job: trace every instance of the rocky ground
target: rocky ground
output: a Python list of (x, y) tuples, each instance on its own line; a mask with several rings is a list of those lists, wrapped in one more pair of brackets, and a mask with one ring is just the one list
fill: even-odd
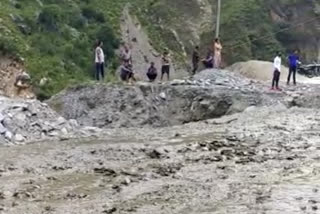
[(319, 213), (319, 175), (319, 128), (320, 112), (316, 110), (294, 108), (288, 109), (283, 106), (274, 106), (273, 108), (261, 107), (251, 107), (243, 113), (205, 121), (167, 128), (121, 129), (105, 130), (101, 138), (84, 140), (44, 143), (1, 149), (0, 162), (0, 180), (1, 184), (0, 195), (0, 212), (9, 214), (24, 213), (36, 214), (51, 213), (85, 214), (90, 213), (164, 213), (241, 213), (245, 214), (258, 213)]
[(34, 100), (11, 99), (4, 97), (0, 97), (0, 145), (13, 145), (46, 140), (65, 140), (82, 137), (92, 136), (92, 135), (100, 132), (99, 128), (84, 126), (80, 126), (76, 120), (67, 120), (51, 109), (47, 104)]
[(70, 88), (55, 96), (47, 103), (64, 117), (68, 119), (75, 119), (82, 125), (87, 125), (102, 128), (137, 127), (160, 127), (185, 124), (185, 123), (220, 117), (227, 114), (231, 114), (243, 111), (250, 106), (271, 106), (280, 103), (289, 107), (295, 106), (304, 107), (320, 107), (320, 103), (318, 97), (319, 86), (302, 84), (296, 87), (288, 86), (284, 86), (284, 91), (281, 92), (269, 91), (270, 86), (265, 83), (247, 79), (239, 75), (227, 71), (211, 70), (207, 70), (200, 73), (191, 79), (181, 80), (174, 80), (170, 82), (161, 84), (137, 83), (135, 87), (130, 86), (116, 85), (110, 86), (102, 84), (98, 85), (87, 85)]
[[(2, 135), (6, 145), (19, 143), (19, 146), (0, 147), (0, 213), (13, 214), (55, 214), (68, 213), (73, 214), (103, 213), (126, 214), (131, 213), (148, 214), (153, 213), (158, 214), (179, 213), (184, 214), (213, 213), (222, 214), (227, 213), (248, 214), (319, 213), (320, 179), (320, 150), (319, 131), (320, 111), (319, 86), (301, 84), (296, 87), (286, 86), (282, 92), (270, 91), (266, 83), (250, 80), (229, 72), (208, 70), (196, 75), (193, 79), (177, 80), (163, 84), (153, 84), (140, 83), (135, 86), (108, 86), (102, 85), (80, 86), (69, 89), (54, 97), (47, 103), (60, 112), (66, 119), (58, 115), (47, 105), (37, 101), (1, 100), (1, 128), (6, 131)], [(12, 132), (13, 140), (6, 138), (7, 132)], [(17, 134), (22, 136), (24, 141), (16, 142)], [(42, 139), (42, 141), (24, 144)]]

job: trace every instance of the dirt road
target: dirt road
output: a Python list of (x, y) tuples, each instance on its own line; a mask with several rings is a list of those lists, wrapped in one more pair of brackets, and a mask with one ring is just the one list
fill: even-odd
[(129, 213), (156, 214), (181, 213), (185, 214), (212, 213), (223, 214), (228, 213), (246, 214), (319, 213), (320, 183), (320, 150), (319, 129), (320, 111), (309, 109), (299, 109), (293, 108), (289, 110), (282, 106), (271, 108), (249, 108), (246, 112), (217, 119), (173, 127), (154, 129), (128, 129), (106, 130), (100, 138), (74, 141), (48, 142), (11, 147), (0, 148), (0, 213), (13, 214), (57, 214), (68, 213), (72, 214), (105, 213), (125, 214)]

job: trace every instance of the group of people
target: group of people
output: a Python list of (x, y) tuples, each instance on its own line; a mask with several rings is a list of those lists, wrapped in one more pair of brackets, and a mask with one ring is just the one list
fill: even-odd
[[(289, 71), (287, 79), (287, 85), (290, 85), (291, 77), (292, 75), (293, 80), (293, 84), (296, 85), (296, 75), (297, 69), (299, 64), (301, 64), (297, 50), (293, 51), (288, 57)], [(279, 51), (276, 55), (276, 56), (274, 59), (274, 70), (273, 74), (272, 85), (271, 90), (276, 90), (281, 91), (279, 84), (281, 73), (282, 58), (281, 60), (282, 55)]]
[[(192, 63), (193, 67), (192, 70), (192, 74), (194, 74), (198, 71), (200, 62), (201, 60), (205, 68), (220, 68), (221, 64), (221, 56), (222, 46), (220, 41), (217, 37), (214, 41), (212, 49), (209, 50), (207, 55), (204, 59), (200, 60), (200, 57), (199, 46), (196, 46), (193, 52), (192, 59)], [(132, 54), (130, 49), (128, 46), (124, 46), (124, 48), (120, 55), (121, 60), (120, 73), (120, 77), (122, 81), (127, 82), (137, 81), (136, 80), (133, 70), (132, 59)], [(96, 41), (95, 52), (95, 79), (98, 81), (105, 78), (105, 57), (102, 46), (103, 46), (103, 41)], [(162, 81), (166, 75), (168, 81), (170, 79), (171, 61), (169, 51), (165, 50), (161, 57), (161, 73), (160, 80)], [(149, 67), (146, 73), (146, 75), (150, 82), (154, 82), (158, 76), (158, 71), (156, 67), (155, 62), (151, 62)]]
[[(222, 46), (219, 38), (214, 39), (213, 48), (208, 50), (207, 56), (203, 59), (201, 60), (205, 68), (220, 68), (222, 60), (221, 59)], [(199, 46), (196, 46), (193, 52), (192, 59), (193, 68), (192, 70), (192, 74), (194, 74), (198, 71), (199, 67), (200, 59)]]
[[(132, 63), (132, 58), (130, 49), (126, 46), (125, 47), (123, 52), (120, 56), (122, 61), (122, 64), (120, 68), (120, 74), (121, 80), (125, 82), (136, 81), (136, 79), (134, 75)], [(161, 82), (163, 79), (164, 75), (166, 75), (168, 81), (170, 78), (170, 66), (171, 62), (170, 58), (169, 53), (168, 51), (165, 51), (161, 57)], [(156, 67), (154, 62), (151, 62), (146, 74), (150, 82), (154, 82), (156, 79), (158, 75), (158, 71)]]
[[(121, 61), (120, 72), (120, 76), (121, 80), (128, 83), (134, 81), (135, 83), (136, 79), (133, 71), (132, 58), (132, 54), (130, 49), (128, 46), (124, 46), (124, 50), (122, 51), (120, 55)], [(104, 42), (100, 41), (96, 41), (95, 54), (95, 63), (96, 67), (95, 72), (95, 78), (98, 82), (100, 79), (104, 79), (105, 75), (105, 70), (104, 72), (105, 64), (105, 56), (102, 47)], [(161, 58), (161, 82), (166, 74), (168, 81), (170, 78), (170, 67), (171, 62), (169, 52), (165, 50)], [(154, 82), (158, 76), (158, 72), (154, 62), (151, 62), (147, 72), (146, 75), (148, 78), (150, 82)]]

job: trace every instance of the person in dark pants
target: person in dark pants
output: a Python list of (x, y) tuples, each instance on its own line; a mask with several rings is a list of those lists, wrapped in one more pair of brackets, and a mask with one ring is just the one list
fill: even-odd
[(101, 41), (99, 41), (97, 46), (95, 50), (95, 62), (96, 68), (95, 77), (97, 81), (100, 81), (100, 75), (102, 80), (103, 80), (105, 75), (104, 68), (105, 56), (102, 48), (103, 44), (103, 42)]
[(293, 78), (293, 84), (296, 85), (296, 75), (297, 67), (299, 63), (299, 59), (298, 52), (297, 50), (295, 51), (291, 54), (290, 54), (288, 58), (289, 64), (289, 72), (287, 81), (287, 85), (291, 84), (290, 83), (291, 77), (292, 74)]
[(281, 91), (281, 89), (279, 87), (279, 83), (281, 71), (281, 53), (279, 53), (281, 52), (277, 53), (277, 55), (274, 60), (274, 70), (272, 82), (272, 86), (271, 90), (275, 90), (274, 89)]
[(199, 46), (196, 46), (193, 52), (192, 59), (193, 68), (192, 73), (193, 75), (196, 74), (197, 71), (199, 67), (200, 56), (199, 51)]
[(120, 68), (120, 76), (121, 80), (127, 83), (131, 83), (136, 82), (136, 78), (135, 78), (132, 65), (128, 62), (124, 62), (122, 66)]
[(166, 51), (165, 51), (162, 57), (162, 61), (161, 76), (161, 82), (163, 79), (164, 74), (167, 74), (167, 79), (169, 82), (170, 78), (170, 62), (169, 53)]
[(203, 64), (207, 70), (208, 69), (215, 67), (214, 66), (214, 61), (213, 56), (211, 50), (209, 50), (205, 59), (202, 60)]
[(150, 82), (154, 82), (157, 77), (157, 68), (156, 70), (154, 62), (151, 62), (151, 64), (147, 72), (147, 76)]

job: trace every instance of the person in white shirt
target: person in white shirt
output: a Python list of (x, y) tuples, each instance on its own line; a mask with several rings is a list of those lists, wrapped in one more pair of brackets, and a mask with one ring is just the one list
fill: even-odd
[(279, 52), (278, 51), (277, 55), (274, 60), (274, 71), (273, 75), (272, 86), (271, 90), (277, 89), (275, 90), (282, 90), (279, 87), (279, 83), (281, 71), (281, 53)]
[(101, 41), (99, 41), (95, 50), (95, 57), (96, 71), (95, 76), (97, 81), (100, 81), (100, 75), (103, 81), (105, 75), (104, 73), (104, 70), (105, 56), (102, 48), (103, 44), (103, 42)]

